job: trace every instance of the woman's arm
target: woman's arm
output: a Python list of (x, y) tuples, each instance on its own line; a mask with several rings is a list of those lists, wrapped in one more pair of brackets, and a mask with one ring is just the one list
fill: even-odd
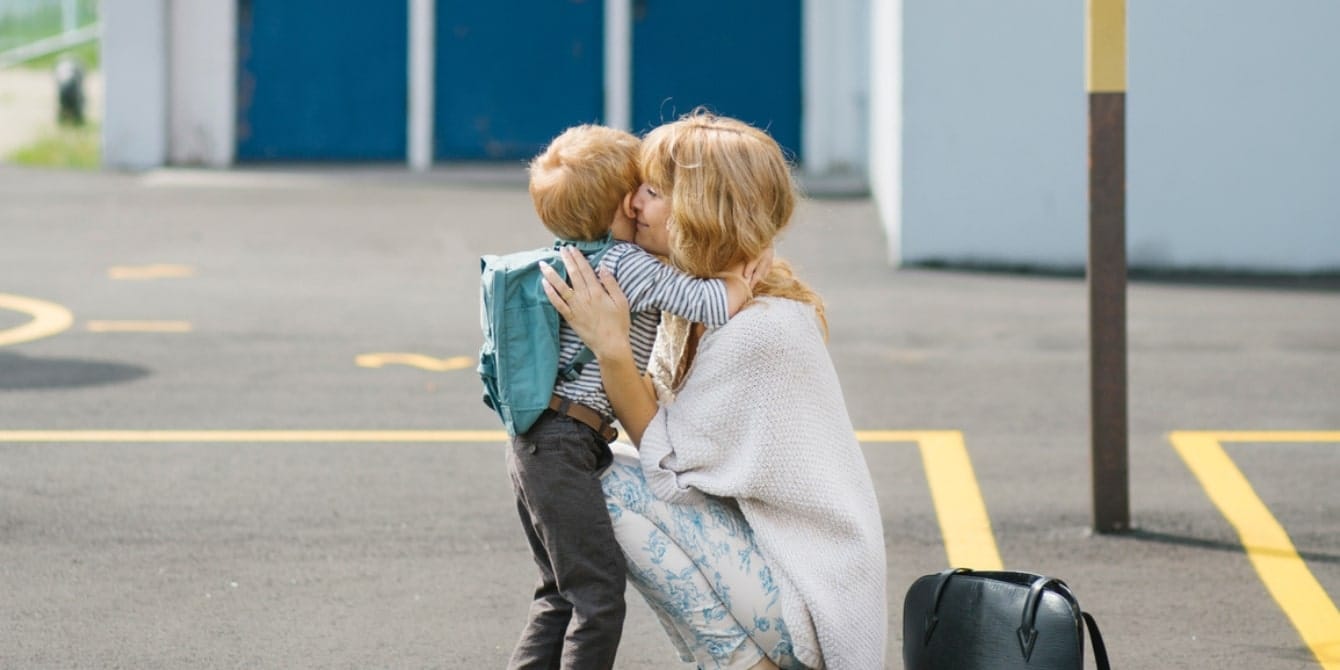
[(629, 306), (623, 293), (610, 273), (602, 273), (598, 278), (584, 256), (571, 247), (562, 249), (562, 258), (572, 283), (571, 289), (550, 267), (542, 266), (546, 295), (557, 311), (573, 328), (595, 355), (600, 367), (605, 391), (620, 423), (634, 444), (639, 444), (643, 433), (658, 409), (654, 393), (638, 372), (633, 356), (629, 333), (630, 325)]

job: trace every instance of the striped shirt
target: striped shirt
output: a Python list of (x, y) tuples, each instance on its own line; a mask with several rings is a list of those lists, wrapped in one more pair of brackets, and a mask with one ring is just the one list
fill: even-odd
[[(724, 281), (719, 279), (702, 279), (688, 275), (661, 261), (633, 243), (619, 242), (609, 249), (598, 264), (602, 272), (611, 272), (628, 300), (631, 316), (630, 341), (635, 363), (639, 372), (645, 371), (655, 338), (662, 310), (692, 321), (712, 326), (723, 326), (729, 318), (727, 296)], [(613, 409), (603, 387), (598, 361), (592, 360), (583, 367), (578, 377), (570, 381), (559, 379), (555, 386), (555, 394), (594, 409), (611, 422), (614, 418)], [(567, 366), (579, 353), (583, 345), (582, 340), (566, 322), (560, 324), (559, 370)]]

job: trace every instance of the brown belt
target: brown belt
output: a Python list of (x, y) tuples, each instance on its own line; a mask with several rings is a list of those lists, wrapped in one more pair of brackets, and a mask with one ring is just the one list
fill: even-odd
[(552, 395), (548, 406), (551, 410), (574, 419), (592, 428), (607, 442), (614, 442), (618, 436), (618, 431), (598, 412), (588, 407), (557, 395)]

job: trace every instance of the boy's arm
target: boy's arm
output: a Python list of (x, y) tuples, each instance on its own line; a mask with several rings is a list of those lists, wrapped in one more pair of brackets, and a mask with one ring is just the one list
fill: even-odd
[(612, 266), (614, 278), (627, 296), (631, 311), (664, 310), (692, 321), (712, 326), (722, 326), (748, 299), (748, 284), (743, 281), (737, 282), (720, 278), (703, 279), (686, 274), (660, 261), (644, 250), (636, 247), (616, 260)]
[(727, 313), (728, 317), (734, 316), (752, 297), (752, 289), (743, 274), (734, 272), (724, 272), (717, 275), (724, 283), (727, 299)]
[(728, 295), (728, 311), (730, 316), (734, 316), (753, 296), (753, 289), (770, 271), (774, 255), (774, 248), (771, 244), (756, 258), (750, 261), (740, 263), (717, 275), (725, 281)]

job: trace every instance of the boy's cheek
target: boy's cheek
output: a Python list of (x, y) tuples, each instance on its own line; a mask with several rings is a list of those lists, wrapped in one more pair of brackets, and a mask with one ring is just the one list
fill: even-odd
[(621, 215), (616, 215), (611, 228), (613, 238), (617, 240), (630, 242), (634, 241), (635, 233), (635, 223), (630, 219)]

